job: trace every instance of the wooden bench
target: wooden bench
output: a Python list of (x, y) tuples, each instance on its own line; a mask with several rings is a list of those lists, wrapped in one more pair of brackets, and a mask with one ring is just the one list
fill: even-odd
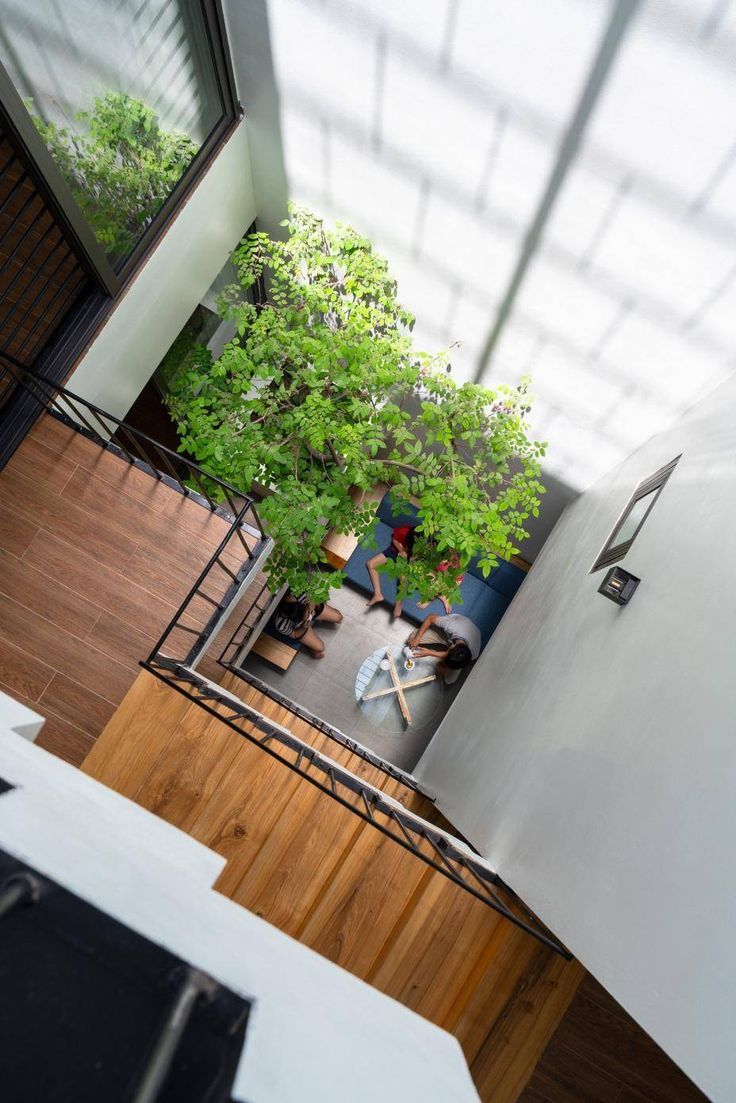
[[(334, 568), (341, 569), (345, 566), (358, 544), (358, 538), (351, 534), (338, 533), (330, 529), (322, 543), (328, 564)], [(349, 493), (356, 508), (361, 508), (368, 504), (374, 503), (378, 505), (389, 488), (383, 484), (378, 484), (369, 491), (359, 491), (356, 487)]]
[(296, 649), (270, 635), (261, 633), (250, 650), (261, 658), (282, 670), (288, 670), (297, 653)]

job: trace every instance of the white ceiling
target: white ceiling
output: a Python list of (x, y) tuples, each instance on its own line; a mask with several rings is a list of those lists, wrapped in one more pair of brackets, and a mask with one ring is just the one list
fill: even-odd
[[(418, 315), (417, 341), (429, 350), (460, 341), (451, 358), (458, 378), (474, 378), (489, 332), (613, 7), (599, 0), (270, 0), (267, 9), (287, 187), (291, 196), (365, 231), (390, 258), (403, 300)], [(582, 489), (689, 407), (733, 370), (736, 335), (736, 0), (643, 0), (599, 99), (579, 154), (566, 180), (484, 377), (490, 385), (531, 373), (535, 395), (534, 429), (550, 442), (549, 471), (574, 489)], [(254, 159), (258, 159), (258, 82), (252, 106)]]

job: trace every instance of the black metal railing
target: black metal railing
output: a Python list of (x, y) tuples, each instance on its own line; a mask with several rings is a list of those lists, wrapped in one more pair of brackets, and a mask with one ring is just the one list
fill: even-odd
[[(43, 409), (121, 459), (229, 522), (221, 541), (142, 666), (372, 826), (552, 950), (568, 958), (570, 953), (525, 906), (484, 860), (460, 840), (406, 809), (399, 801), (346, 768), (193, 669), (248, 587), (273, 545), (262, 530), (252, 500), (182, 455), (174, 452), (80, 396), (11, 360), (3, 366)], [(225, 661), (221, 664), (333, 741), (415, 793), (428, 797), (413, 778), (258, 679)]]
[[(208, 562), (202, 570), (149, 655), (149, 662), (160, 656), (177, 659), (187, 666), (193, 666), (199, 661), (248, 585), (259, 564), (266, 558), (272, 544), (262, 533), (257, 540), (243, 518), (253, 507), (248, 503), (244, 505)], [(242, 548), (246, 549), (246, 558), (242, 560)]]
[(268, 577), (264, 575), (262, 581), (236, 627), (231, 633), (218, 658), (220, 665), (242, 677), (241, 662), (249, 647), (268, 619), (280, 596), (280, 592), (275, 593), (270, 589)]
[(306, 722), (341, 748), (346, 748), (357, 757), (384, 773), (390, 778), (434, 803), (435, 798), (423, 790), (416, 778), (347, 736), (341, 731), (246, 670), (238, 666), (226, 666), (227, 669), (253, 688), (288, 711), (295, 717)]
[(484, 860), (458, 839), (406, 809), (400, 802), (338, 764), (280, 724), (270, 720), (257, 710), (181, 663), (166, 658), (160, 654), (143, 665), (153, 674), (230, 727), (242, 737), (264, 751), (379, 831), (549, 948), (569, 960), (572, 955), (523, 903)]
[[(33, 397), (41, 408), (123, 460), (232, 523), (239, 517), (239, 529), (257, 539), (262, 538), (262, 531), (253, 500), (225, 481), (209, 473), (190, 458), (167, 447), (135, 427), (105, 411), (95, 404), (27, 367), (6, 353), (0, 352), (0, 381), (9, 379)], [(244, 534), (240, 540), (246, 546)]]

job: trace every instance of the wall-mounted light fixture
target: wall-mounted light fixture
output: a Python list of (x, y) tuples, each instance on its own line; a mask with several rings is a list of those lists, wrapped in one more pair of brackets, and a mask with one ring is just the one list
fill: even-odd
[(640, 579), (619, 566), (613, 566), (606, 574), (598, 590), (602, 594), (619, 605), (627, 605), (639, 584)]

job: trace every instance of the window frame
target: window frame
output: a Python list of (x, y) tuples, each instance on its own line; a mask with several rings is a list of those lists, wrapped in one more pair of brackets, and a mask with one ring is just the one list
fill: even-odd
[[(220, 96), (221, 115), (194, 158), (128, 256), (116, 270), (89, 226), (65, 179), (46, 146), (7, 71), (0, 61), (0, 125), (11, 136), (26, 170), (63, 233), (78, 262), (91, 279), (88, 292), (79, 299), (34, 362), (33, 368), (53, 382), (64, 383), (82, 352), (94, 340), (127, 289), (167, 231), (171, 223), (245, 114), (238, 98), (221, 0), (199, 0), (207, 32), (206, 46), (212, 56), (215, 79)], [(0, 413), (0, 471), (30, 429), (40, 412), (33, 398), (20, 388), (6, 400)]]
[(153, 250), (165, 231), (172, 217), (195, 186), (243, 114), (237, 95), (233, 70), (220, 0), (199, 0), (204, 21), (222, 110), (221, 115), (187, 168), (131, 251), (116, 268), (95, 237), (60, 170), (46, 146), (7, 70), (0, 62), (0, 117), (21, 148), (26, 159), (34, 168), (34, 182), (62, 227), (79, 260), (100, 292), (114, 300), (119, 296)]
[[(589, 571), (589, 575), (609, 567), (623, 559), (629, 551), (650, 514), (663, 489), (678, 463), (682, 454), (678, 454), (674, 459), (638, 484), (615, 523)], [(651, 499), (633, 534), (628, 540), (617, 543), (616, 539), (637, 502), (651, 495)]]

